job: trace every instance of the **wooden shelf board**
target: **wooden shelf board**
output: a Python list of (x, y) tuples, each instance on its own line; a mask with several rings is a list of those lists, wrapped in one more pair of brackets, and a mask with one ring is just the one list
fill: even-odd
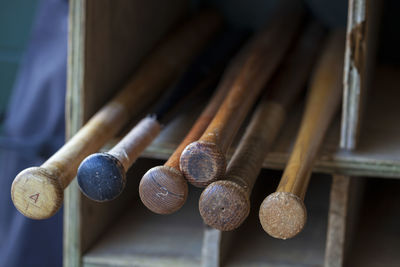
[[(363, 176), (400, 178), (400, 123), (396, 123), (400, 117), (400, 106), (396, 103), (400, 96), (400, 92), (396, 87), (398, 83), (394, 82), (396, 78), (400, 76), (400, 69), (382, 67), (377, 70), (377, 75), (366, 110), (358, 149), (354, 151), (344, 151), (339, 149), (340, 120), (339, 114), (328, 133), (318, 159), (315, 165), (315, 172), (356, 176)], [(167, 160), (189, 129), (191, 125), (195, 120), (197, 112), (188, 112), (180, 115), (168, 125), (150, 147), (141, 156)], [(264, 167), (272, 169), (282, 169), (285, 165), (299, 126), (303, 108), (299, 103), (292, 111), (276, 143), (264, 162)], [(228, 158), (233, 154), (234, 148), (228, 152)], [(233, 147), (239, 141), (235, 140)]]
[[(163, 216), (154, 214), (144, 208), (139, 199), (132, 202), (132, 208), (103, 235), (98, 242), (83, 255), (83, 266), (109, 266), (200, 266), (203, 240), (204, 226), (198, 212), (197, 203), (201, 190), (191, 187), (188, 202), (177, 214)], [(303, 232), (293, 239), (284, 241), (275, 239), (267, 235), (262, 229), (257, 216), (260, 203), (265, 196), (273, 191), (278, 182), (279, 173), (271, 171), (263, 171), (261, 177), (271, 177), (271, 179), (262, 179), (257, 182), (252, 200), (252, 211), (250, 216), (240, 228), (232, 233), (229, 244), (227, 244), (227, 254), (222, 262), (222, 266), (232, 267), (243, 266), (314, 266), (322, 266), (324, 258), (330, 182), (330, 177), (325, 176), (311, 179), (309, 194), (306, 199), (306, 206), (308, 210), (309, 219)]]
[(182, 266), (199, 266), (201, 259), (201, 253), (203, 234), (203, 224), (200, 216), (194, 206), (200, 194), (200, 190), (192, 190), (189, 195), (188, 203), (178, 212), (172, 215), (164, 216), (154, 214), (144, 207), (139, 198), (135, 198), (132, 202), (132, 209), (128, 209), (125, 215), (111, 227), (101, 238), (83, 257), (83, 262), (84, 266)]

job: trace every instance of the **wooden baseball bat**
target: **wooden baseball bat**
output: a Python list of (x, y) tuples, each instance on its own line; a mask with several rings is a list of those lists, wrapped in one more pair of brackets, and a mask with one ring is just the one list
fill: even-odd
[(247, 217), (250, 211), (250, 197), (253, 186), (262, 167), (263, 162), (279, 132), (284, 121), (288, 110), (299, 94), (303, 90), (316, 57), (324, 32), (322, 26), (316, 23), (312, 23), (307, 27), (295, 48), (291, 50), (279, 71), (278, 75), (274, 77), (271, 84), (258, 105), (246, 130), (228, 166), (224, 179), (211, 183), (201, 194), (199, 202), (199, 211), (206, 224), (222, 231), (230, 231), (239, 227)]
[(187, 180), (194, 185), (198, 187), (204, 187), (216, 180), (221, 178), (225, 173), (226, 165), (225, 155), (233, 140), (240, 126), (266, 83), (275, 71), (294, 37), (299, 27), (303, 13), (301, 9), (294, 8), (289, 11), (285, 10), (278, 12), (268, 27), (253, 38), (246, 49), (247, 56), (239, 73), (232, 84), (232, 88), (210, 124), (199, 140), (188, 145), (181, 154), (180, 161), (180, 168)]
[(313, 165), (326, 132), (339, 107), (342, 93), (342, 79), (345, 38), (343, 32), (334, 32), (331, 35), (320, 58), (314, 73), (301, 124), (292, 153), (291, 154), (276, 192), (269, 195), (263, 202), (260, 207), (259, 216), (263, 229), (270, 235), (276, 238), (284, 239), (291, 238), (298, 234), (303, 228), (306, 222), (306, 209), (303, 202), (305, 196), (312, 170)]
[[(237, 74), (242, 59), (239, 54), (233, 61), (225, 72), (221, 82), (208, 104), (178, 147), (163, 166), (157, 166), (151, 169), (145, 174), (141, 180), (139, 187), (140, 198), (146, 207), (155, 213), (162, 214), (170, 214), (180, 209), (187, 199), (188, 189), (187, 183), (182, 174), (179, 167), (179, 159), (182, 152), (185, 147), (192, 142), (198, 139), (207, 127), (230, 89), (232, 81)], [(247, 36), (240, 35), (236, 35), (231, 37), (227, 36), (222, 38), (227, 38), (228, 45), (222, 48), (230, 53), (230, 55), (234, 54)], [(236, 40), (228, 41), (233, 38)]]
[(88, 197), (93, 200), (101, 202), (112, 200), (119, 196), (122, 192), (125, 186), (126, 180), (126, 173), (142, 152), (155, 138), (159, 133), (161, 129), (161, 125), (165, 125), (165, 118), (174, 106), (178, 103), (193, 89), (199, 90), (207, 88), (216, 83), (235, 46), (238, 46), (240, 41), (244, 36), (244, 32), (225, 31), (215, 39), (202, 52), (181, 77), (166, 97), (162, 98), (154, 115), (144, 119), (138, 124), (114, 147), (109, 152), (101, 153), (96, 153), (89, 156), (79, 165), (77, 178), (81, 191)]
[(11, 194), (14, 205), (22, 214), (33, 219), (43, 219), (48, 218), (55, 214), (62, 205), (63, 191), (75, 176), (79, 163), (88, 155), (98, 150), (111, 138), (117, 134), (128, 121), (130, 117), (152, 102), (159, 93), (163, 89), (181, 73), (188, 63), (202, 48), (206, 43), (218, 30), (222, 24), (221, 17), (216, 13), (210, 11), (200, 13), (190, 20), (186, 22), (176, 31), (172, 33), (147, 57), (138, 70), (124, 88), (109, 102), (94, 115), (78, 133), (40, 167), (34, 167), (26, 169), (17, 175), (12, 185)]

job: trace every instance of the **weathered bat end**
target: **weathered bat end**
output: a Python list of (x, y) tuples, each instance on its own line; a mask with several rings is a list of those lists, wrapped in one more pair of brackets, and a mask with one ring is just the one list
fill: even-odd
[(199, 202), (199, 208), (201, 216), (206, 224), (222, 231), (230, 231), (239, 227), (247, 217), (249, 215), (250, 207), (250, 203), (247, 192), (242, 187), (231, 181), (222, 180), (224, 181), (218, 181), (211, 184), (202, 192)]
[(263, 228), (267, 233), (273, 237), (281, 239), (287, 239), (296, 236), (303, 228), (306, 223), (307, 217), (306, 209), (302, 200), (294, 194), (287, 192), (276, 192), (269, 195), (262, 203), (260, 207), (259, 216), (260, 221)]
[(126, 177), (124, 168), (118, 159), (107, 153), (95, 153), (86, 158), (81, 164), (78, 169), (77, 178), (80, 189), (87, 197), (95, 201), (102, 202), (113, 200), (121, 194), (126, 184)]
[(221, 178), (225, 174), (226, 168), (226, 163), (225, 156), (222, 152), (214, 143), (199, 141), (189, 144), (182, 153), (180, 159), (180, 168), (186, 179), (192, 184), (197, 187), (204, 187), (217, 180)]
[(162, 214), (170, 214), (175, 212), (181, 208), (186, 201), (188, 193), (188, 185), (181, 172), (174, 168), (166, 166), (157, 166), (146, 172), (141, 181), (139, 187), (139, 192), (141, 200), (146, 207), (155, 213)]
[(63, 188), (56, 176), (43, 167), (32, 167), (22, 171), (17, 175), (12, 184), (11, 193), (12, 200), (16, 208), (25, 216), (30, 218), (39, 220), (42, 219), (46, 219), (54, 215), (61, 207), (63, 200)]

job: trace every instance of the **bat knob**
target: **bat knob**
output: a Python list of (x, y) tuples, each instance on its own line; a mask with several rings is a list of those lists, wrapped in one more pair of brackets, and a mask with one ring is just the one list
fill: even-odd
[(200, 213), (205, 223), (221, 231), (230, 231), (239, 227), (247, 217), (250, 211), (250, 202), (246, 190), (237, 184), (231, 181), (217, 181), (207, 186), (200, 196), (199, 205)]
[(41, 167), (31, 167), (20, 172), (13, 181), (11, 189), (11, 198), (16, 208), (25, 216), (34, 219), (46, 219), (54, 215), (61, 207), (63, 200), (63, 188), (59, 182), (56, 175), (55, 175), (46, 169)]
[(267, 233), (273, 237), (281, 239), (287, 239), (295, 236), (303, 229), (307, 219), (307, 213), (303, 202), (297, 195), (287, 192), (276, 192), (271, 194), (266, 198), (265, 198), (260, 207), (259, 216), (260, 221), (263, 228)]
[(226, 168), (226, 162), (224, 154), (219, 148), (216, 144), (210, 142), (196, 141), (187, 146), (182, 153), (180, 159), (180, 168), (186, 179), (192, 184), (197, 187), (204, 187), (217, 180), (221, 178), (225, 174)]
[(139, 187), (139, 193), (141, 200), (145, 206), (153, 212), (159, 214), (170, 214), (175, 212), (181, 208), (186, 201), (188, 193), (188, 185), (181, 172), (172, 167), (164, 166), (158, 166), (148, 170), (141, 180)]
[(77, 178), (78, 183), (81, 190), (87, 197), (95, 201), (102, 202), (113, 200), (121, 194), (126, 184), (126, 177), (124, 168), (117, 158), (107, 153), (96, 153), (87, 157), (80, 165), (78, 169)]

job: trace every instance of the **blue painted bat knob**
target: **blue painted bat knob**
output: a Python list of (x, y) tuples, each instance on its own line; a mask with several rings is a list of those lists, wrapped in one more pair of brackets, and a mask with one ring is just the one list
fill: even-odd
[(106, 153), (96, 153), (87, 157), (80, 165), (78, 169), (77, 178), (79, 186), (83, 194), (94, 201), (103, 202), (112, 200), (118, 197), (122, 192), (126, 183), (126, 176), (124, 168), (118, 159), (110, 154)]

